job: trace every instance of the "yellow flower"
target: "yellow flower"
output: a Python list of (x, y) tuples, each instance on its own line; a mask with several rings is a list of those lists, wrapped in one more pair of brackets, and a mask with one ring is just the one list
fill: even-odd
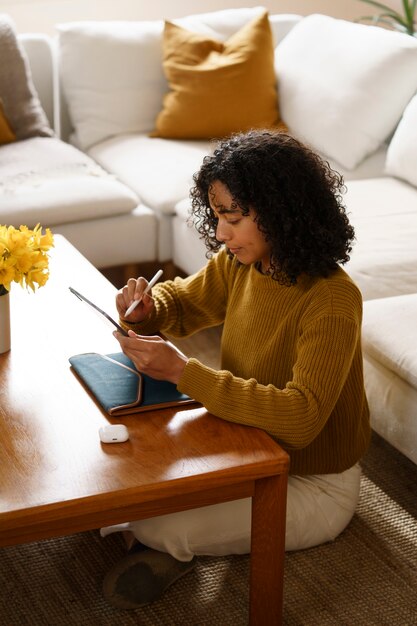
[(34, 231), (35, 235), (34, 234), (37, 249), (42, 250), (40, 251), (45, 251), (49, 250), (52, 245), (53, 247), (53, 236), (51, 230), (48, 228), (46, 228), (45, 234), (42, 234), (42, 227), (38, 224)]
[(4, 285), (5, 290), (8, 291), (10, 290), (10, 283), (13, 281), (15, 273), (13, 268), (11, 267), (7, 267), (3, 269), (0, 269), (0, 285)]
[(22, 272), (20, 273), (25, 274), (31, 270), (33, 263), (33, 257), (32, 253), (28, 250), (26, 250), (19, 254), (19, 256), (16, 261), (16, 265), (15, 266), (17, 271)]
[(0, 225), (0, 294), (10, 290), (11, 282), (16, 282), (33, 290), (38, 286), (43, 286), (49, 278), (49, 257), (47, 253), (54, 244), (53, 235), (48, 227), (43, 235), (41, 225), (37, 224), (33, 231), (23, 225), (18, 229), (12, 226)]

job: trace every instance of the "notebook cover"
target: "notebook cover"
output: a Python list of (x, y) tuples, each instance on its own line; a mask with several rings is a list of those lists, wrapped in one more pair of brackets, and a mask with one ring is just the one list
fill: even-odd
[[(72, 356), (68, 359), (73, 369), (101, 406), (107, 413), (115, 417), (119, 416), (158, 408), (174, 406), (196, 402), (186, 395), (178, 391), (175, 384), (170, 382), (157, 380), (137, 371), (133, 363), (127, 356), (120, 352), (107, 355), (103, 355), (96, 353), (86, 353)], [(123, 367), (116, 363), (120, 363)]]

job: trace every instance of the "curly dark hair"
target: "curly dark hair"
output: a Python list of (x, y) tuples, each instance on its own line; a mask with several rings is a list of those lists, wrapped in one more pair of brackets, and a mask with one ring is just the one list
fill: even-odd
[(208, 258), (223, 245), (216, 238), (217, 219), (209, 204), (209, 189), (214, 181), (219, 181), (225, 185), (245, 216), (251, 208), (255, 211), (258, 228), (271, 244), (271, 275), (282, 284), (294, 284), (302, 273), (312, 276), (326, 276), (339, 265), (348, 262), (355, 231), (349, 222), (342, 199), (345, 188), (342, 176), (335, 171), (312, 150), (288, 134), (267, 130), (253, 130), (246, 133), (235, 134), (220, 142), (212, 155), (206, 156), (200, 169), (193, 177), (195, 185), (190, 192), (192, 207), (190, 217), (206, 246)]

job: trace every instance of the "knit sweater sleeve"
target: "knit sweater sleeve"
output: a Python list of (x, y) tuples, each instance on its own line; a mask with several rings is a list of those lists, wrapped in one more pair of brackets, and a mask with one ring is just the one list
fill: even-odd
[(225, 370), (216, 371), (193, 359), (189, 359), (177, 388), (199, 401), (212, 413), (229, 421), (262, 428), (289, 449), (300, 449), (309, 445), (321, 431), (333, 410), (348, 376), (354, 356), (357, 350), (359, 332), (358, 325), (353, 319), (340, 315), (326, 315), (314, 320), (304, 329), (298, 341), (296, 358), (293, 368), (293, 376), (282, 389), (271, 384), (263, 385), (252, 379), (244, 380)]
[(158, 284), (152, 290), (155, 306), (149, 318), (138, 324), (132, 324), (121, 320), (122, 327), (129, 329), (133, 329), (136, 333), (146, 335), (161, 332), (177, 337), (187, 336), (202, 329), (218, 325), (223, 322), (227, 303), (227, 278), (230, 262), (223, 250), (213, 257), (201, 271), (184, 279), (180, 278)]

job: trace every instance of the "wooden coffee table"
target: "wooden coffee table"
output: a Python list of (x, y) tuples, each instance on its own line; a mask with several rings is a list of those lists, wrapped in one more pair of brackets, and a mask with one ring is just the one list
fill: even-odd
[(98, 407), (70, 370), (68, 356), (83, 352), (119, 352), (119, 346), (106, 325), (68, 291), (71, 285), (115, 316), (115, 288), (72, 246), (63, 237), (57, 236), (51, 259), (51, 276), (46, 286), (30, 294), (16, 285), (11, 290), (12, 350), (0, 357), (0, 547), (74, 533), (134, 519), (139, 519), (246, 497), (252, 497), (252, 535), (249, 622), (254, 625), (278, 626), (282, 618), (284, 549), (288, 456), (268, 435), (258, 429), (232, 424), (210, 415), (204, 408), (164, 409), (122, 418), (130, 433), (129, 441), (119, 444), (101, 444), (98, 435), (99, 427), (111, 421)]

